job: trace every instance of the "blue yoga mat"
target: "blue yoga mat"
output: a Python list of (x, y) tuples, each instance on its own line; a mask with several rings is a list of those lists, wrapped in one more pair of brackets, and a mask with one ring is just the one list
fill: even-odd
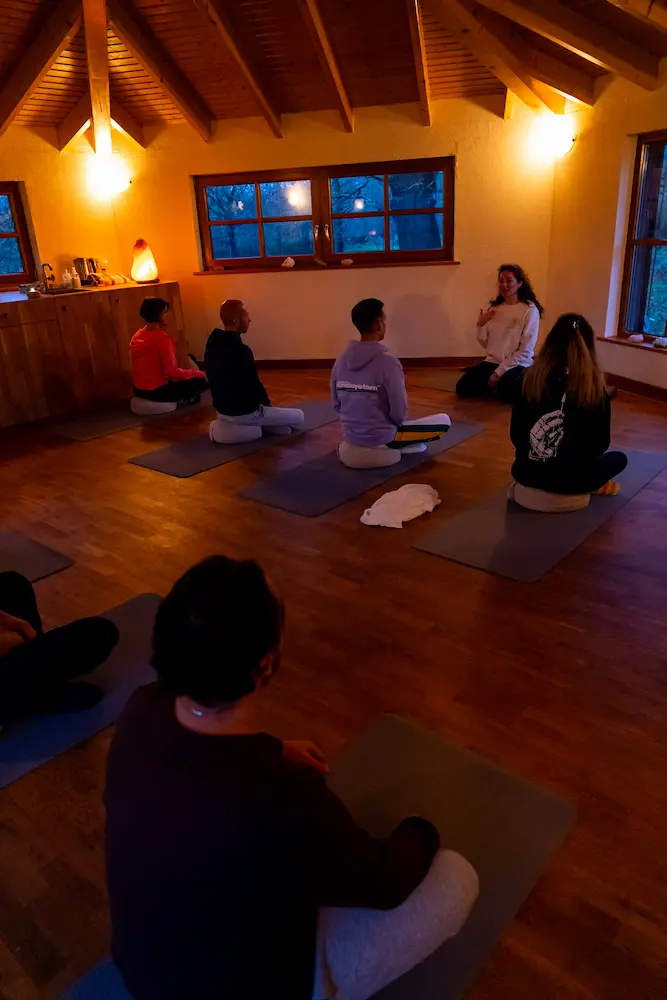
[(106, 692), (104, 699), (97, 705), (86, 711), (67, 715), (49, 714), (30, 717), (6, 727), (0, 736), (0, 788), (5, 787), (54, 757), (90, 738), (116, 720), (130, 696), (138, 687), (155, 679), (154, 673), (148, 662), (153, 624), (160, 597), (153, 594), (143, 594), (107, 612), (105, 616), (116, 624), (120, 633), (120, 641), (107, 661), (84, 679), (100, 685)]
[(300, 404), (305, 416), (304, 423), (287, 437), (267, 434), (254, 441), (235, 444), (221, 444), (212, 442), (206, 432), (130, 459), (129, 463), (178, 478), (188, 478), (228, 463), (280, 442), (289, 441), (294, 437), (334, 422), (338, 420), (338, 414), (333, 410), (330, 401), (315, 400)]
[(110, 960), (105, 960), (97, 965), (84, 977), (74, 984), (60, 996), (58, 1000), (133, 1000), (125, 988), (119, 974)]
[(35, 582), (72, 566), (73, 562), (69, 557), (34, 540), (19, 533), (11, 532), (0, 532), (0, 572), (11, 571), (19, 572), (31, 582)]
[(359, 470), (347, 468), (340, 462), (335, 451), (323, 455), (295, 468), (271, 477), (262, 478), (239, 492), (240, 496), (293, 513), (308, 517), (319, 516), (339, 506), (396, 477), (411, 471), (440, 454), (460, 444), (484, 430), (483, 426), (457, 421), (442, 438), (429, 444), (423, 453), (403, 455), (399, 463), (390, 467)]

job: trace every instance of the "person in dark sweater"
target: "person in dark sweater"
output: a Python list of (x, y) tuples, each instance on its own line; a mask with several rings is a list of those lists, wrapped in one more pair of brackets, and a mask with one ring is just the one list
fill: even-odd
[(237, 443), (259, 439), (264, 431), (273, 434), (290, 434), (292, 429), (302, 425), (304, 418), (303, 410), (272, 407), (269, 397), (256, 369), (253, 352), (241, 339), (247, 333), (251, 321), (248, 311), (240, 300), (228, 299), (221, 305), (220, 312), (223, 329), (215, 328), (209, 336), (205, 351), (204, 365), (207, 379), (212, 391), (213, 403), (218, 415), (210, 426), (210, 439), (218, 443)]
[[(328, 765), (313, 743), (285, 742), (252, 728), (252, 696), (269, 684), (280, 663), (284, 618), (283, 603), (257, 563), (214, 556), (196, 565), (179, 580), (159, 608), (154, 628), (152, 661), (160, 681), (136, 692), (119, 719), (109, 757), (105, 800), (107, 812), (106, 855), (114, 960), (134, 1000), (259, 1000), (265, 998), (349, 997), (354, 980), (356, 997), (369, 996), (460, 930), (479, 888), (473, 868), (456, 852), (439, 850), (438, 831), (423, 818), (406, 818), (387, 839), (375, 839), (359, 826), (323, 780)], [(363, 907), (397, 911), (369, 914), (370, 919), (394, 918), (393, 940), (385, 923), (363, 933), (353, 932), (344, 912), (320, 907)], [(346, 932), (352, 934), (352, 947), (338, 947)], [(367, 989), (359, 990), (365, 967), (369, 968)], [(363, 962), (363, 948), (373, 953), (374, 962)]]
[[(609, 451), (611, 415), (610, 401), (596, 355), (594, 331), (584, 317), (577, 314), (565, 314), (560, 317), (548, 335), (534, 365), (526, 371), (521, 399), (513, 409), (510, 434), (517, 455), (511, 471), (519, 487), (565, 496), (579, 496), (583, 507), (591, 493), (616, 494), (620, 486), (613, 480), (626, 466), (627, 458), (623, 452)], [(565, 502), (557, 509), (571, 509)], [(522, 502), (520, 492), (514, 498)]]

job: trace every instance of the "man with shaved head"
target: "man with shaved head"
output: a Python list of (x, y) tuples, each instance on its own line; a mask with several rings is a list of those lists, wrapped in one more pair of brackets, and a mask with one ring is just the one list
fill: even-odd
[(213, 403), (218, 415), (210, 426), (210, 438), (217, 443), (239, 443), (259, 439), (264, 432), (272, 434), (287, 434), (304, 422), (304, 415), (302, 410), (272, 407), (266, 390), (257, 372), (252, 349), (242, 341), (242, 336), (248, 332), (251, 320), (243, 301), (236, 299), (226, 299), (220, 309), (222, 327), (213, 330), (207, 342), (204, 365), (208, 382), (212, 391)]

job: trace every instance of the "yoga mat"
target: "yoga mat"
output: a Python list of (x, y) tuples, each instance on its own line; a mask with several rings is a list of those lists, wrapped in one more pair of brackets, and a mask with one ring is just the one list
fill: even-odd
[[(435, 735), (394, 716), (385, 716), (367, 733), (346, 748), (342, 756), (334, 762), (329, 782), (358, 820), (375, 835), (385, 836), (407, 815), (424, 815), (437, 825), (444, 845), (460, 852), (472, 862), (480, 878), (480, 896), (467, 922), (457, 937), (440, 948), (430, 958), (376, 995), (375, 1000), (458, 1000), (486, 960), (498, 938), (536, 882), (574, 822), (575, 810), (569, 802), (510, 773), (462, 748), (448, 744)], [(101, 963), (63, 995), (59, 1000), (131, 1000), (110, 960)]]
[(9, 532), (0, 532), (0, 572), (15, 571), (20, 573), (33, 583), (73, 565), (73, 560), (63, 554), (19, 533)]
[(427, 370), (406, 371), (405, 376), (407, 386), (433, 389), (451, 392), (455, 392), (456, 386), (463, 373), (460, 369), (437, 372), (431, 372)]
[(425, 453), (404, 455), (398, 464), (387, 468), (363, 470), (351, 470), (342, 465), (334, 451), (278, 475), (261, 479), (239, 493), (243, 497), (304, 516), (319, 516), (406, 472), (410, 471), (443, 452), (480, 433), (484, 428), (480, 425), (458, 422), (440, 439), (429, 444)]
[(375, 835), (385, 836), (407, 815), (423, 815), (437, 826), (444, 846), (459, 851), (473, 864), (480, 878), (480, 897), (459, 935), (439, 948), (430, 958), (376, 995), (376, 1000), (458, 1000), (484, 964), (506, 925), (510, 922), (572, 826), (577, 812), (571, 803), (504, 770), (465, 749), (447, 743), (439, 737), (396, 716), (383, 716), (370, 731), (348, 746), (332, 768), (329, 784), (344, 800), (357, 820)]
[(266, 434), (256, 441), (230, 445), (213, 443), (208, 437), (208, 433), (177, 442), (157, 450), (129, 459), (130, 463), (177, 478), (187, 478), (225, 464), (279, 442), (337, 421), (339, 415), (333, 410), (330, 401), (318, 401), (304, 402), (299, 408), (303, 409), (305, 416), (304, 424), (287, 438), (283, 436)]
[(592, 496), (588, 507), (578, 511), (563, 513), (546, 513), (527, 510), (507, 499), (508, 485), (503, 486), (461, 513), (435, 524), (426, 534), (414, 543), (414, 548), (521, 582), (534, 582), (570, 553), (603, 523), (614, 515), (657, 475), (667, 467), (667, 453), (626, 450), (629, 466), (617, 477), (622, 489), (616, 497)]
[(132, 1000), (130, 994), (126, 991), (119, 973), (115, 968), (111, 960), (107, 959), (101, 962), (81, 979), (75, 983), (60, 996), (57, 1000)]
[(159, 600), (157, 595), (143, 594), (107, 612), (105, 616), (116, 624), (120, 633), (120, 641), (107, 661), (83, 679), (100, 685), (106, 692), (105, 698), (96, 706), (86, 711), (72, 714), (47, 714), (29, 717), (4, 727), (0, 740), (0, 788), (3, 788), (56, 756), (90, 738), (117, 719), (125, 704), (136, 688), (155, 679), (154, 673), (148, 662), (153, 624)]
[(131, 412), (129, 400), (123, 402), (121, 406), (104, 412), (84, 414), (75, 419), (54, 425), (49, 429), (50, 433), (80, 442), (90, 441), (167, 417), (172, 417), (211, 405), (210, 392), (206, 391), (199, 403), (179, 407), (175, 410), (164, 413), (140, 415)]

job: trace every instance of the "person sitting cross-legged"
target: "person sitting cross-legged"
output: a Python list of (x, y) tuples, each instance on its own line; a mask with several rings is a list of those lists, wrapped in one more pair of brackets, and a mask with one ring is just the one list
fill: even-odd
[(327, 766), (321, 752), (312, 743), (283, 741), (253, 727), (253, 715), (280, 665), (284, 626), (284, 603), (258, 564), (214, 555), (188, 570), (162, 602), (155, 620), (152, 661), (159, 679), (133, 694), (117, 725), (109, 756), (105, 799), (107, 816), (106, 849), (113, 959), (133, 1000), (322, 1000), (366, 1000), (459, 932), (476, 900), (479, 879), (469, 862), (454, 850), (441, 850), (438, 830), (424, 818), (406, 817), (387, 838), (375, 838), (360, 826), (325, 781)]
[(248, 311), (241, 300), (229, 299), (222, 303), (219, 314), (224, 327), (214, 329), (207, 340), (204, 362), (206, 375), (212, 391), (213, 404), (217, 412), (217, 418), (210, 423), (209, 434), (212, 441), (226, 444), (247, 442), (260, 439), (263, 433), (287, 435), (304, 422), (304, 413), (301, 409), (273, 407), (256, 369), (253, 352), (241, 339), (248, 331), (251, 320)]
[(391, 466), (400, 462), (402, 455), (425, 451), (428, 442), (439, 439), (452, 426), (449, 416), (443, 413), (407, 421), (407, 396), (402, 365), (382, 343), (387, 328), (383, 301), (369, 297), (357, 303), (351, 311), (352, 322), (359, 332), (360, 340), (351, 342), (333, 366), (331, 378), (332, 404), (339, 414), (344, 438), (338, 449), (339, 460), (346, 466), (359, 469)]
[(592, 492), (613, 497), (621, 489), (615, 478), (627, 466), (627, 456), (621, 451), (610, 451), (611, 405), (597, 357), (594, 330), (582, 315), (571, 313), (560, 316), (549, 333), (533, 365), (527, 369), (520, 399), (513, 409), (510, 433), (517, 455), (511, 470), (515, 481), (509, 494), (521, 506), (548, 512), (571, 511), (588, 505)]
[(145, 325), (135, 333), (130, 342), (130, 353), (133, 375), (133, 392), (135, 397), (155, 403), (179, 403), (188, 404), (197, 403), (208, 388), (205, 373), (195, 368), (181, 368), (178, 364), (174, 343), (167, 331), (169, 302), (156, 296), (144, 299), (139, 311)]

